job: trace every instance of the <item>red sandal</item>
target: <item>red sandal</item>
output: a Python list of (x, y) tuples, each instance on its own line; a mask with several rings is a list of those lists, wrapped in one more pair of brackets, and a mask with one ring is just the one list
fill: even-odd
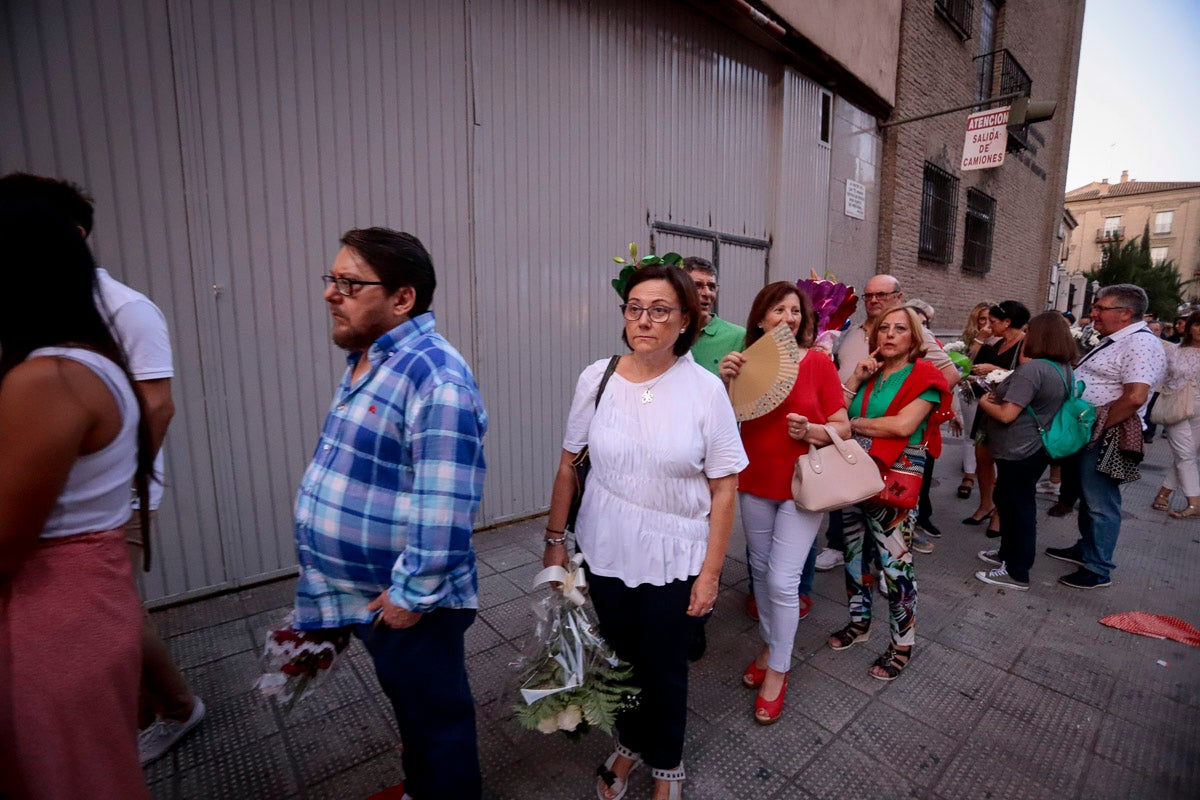
[(781, 715), (783, 704), (787, 689), (789, 673), (784, 673), (784, 679), (777, 697), (773, 700), (765, 700), (761, 695), (757, 695), (755, 701), (755, 721), (762, 725), (772, 724), (778, 720)]
[(742, 677), (742, 682), (747, 688), (758, 689), (762, 684), (766, 676), (766, 669), (757, 667), (756, 663), (757, 659), (752, 660), (745, 670)]

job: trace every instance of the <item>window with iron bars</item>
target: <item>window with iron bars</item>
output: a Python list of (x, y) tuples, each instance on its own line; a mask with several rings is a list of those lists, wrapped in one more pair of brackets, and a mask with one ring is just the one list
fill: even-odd
[(925, 163), (924, 170), (921, 215), (919, 235), (919, 257), (942, 263), (951, 263), (954, 246), (954, 225), (957, 209), (958, 178), (930, 163)]
[(995, 200), (987, 195), (974, 189), (967, 189), (967, 208), (965, 218), (963, 259), (963, 269), (977, 272), (986, 272), (990, 270), (990, 266), (995, 218)]
[(934, 0), (935, 11), (944, 19), (963, 41), (970, 39), (972, 34), (972, 22), (973, 0)]

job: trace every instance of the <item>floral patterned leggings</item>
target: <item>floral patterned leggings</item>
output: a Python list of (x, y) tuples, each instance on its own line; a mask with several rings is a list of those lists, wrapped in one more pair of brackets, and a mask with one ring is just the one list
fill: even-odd
[(911, 512), (874, 505), (868, 502), (843, 509), (845, 540), (845, 582), (852, 622), (870, 624), (872, 605), (872, 593), (863, 587), (863, 547), (874, 548), (878, 554), (883, 578), (881, 592), (888, 599), (890, 632), (893, 646), (910, 647), (915, 641), (914, 623), (917, 594), (910, 543), (914, 524)]

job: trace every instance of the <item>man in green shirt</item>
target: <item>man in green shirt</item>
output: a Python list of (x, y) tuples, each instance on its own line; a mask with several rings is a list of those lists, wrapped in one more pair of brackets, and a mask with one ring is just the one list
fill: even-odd
[(745, 328), (721, 319), (714, 312), (718, 292), (717, 273), (711, 262), (704, 258), (696, 256), (689, 256), (683, 260), (683, 266), (696, 285), (699, 296), (702, 317), (700, 333), (690, 352), (696, 362), (714, 374), (718, 373), (719, 362), (730, 352), (743, 350), (745, 335)]

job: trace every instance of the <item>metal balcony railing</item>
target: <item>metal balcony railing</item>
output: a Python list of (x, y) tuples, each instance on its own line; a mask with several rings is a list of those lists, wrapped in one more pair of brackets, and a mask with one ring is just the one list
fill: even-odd
[(934, 0), (934, 9), (955, 31), (962, 41), (972, 38), (973, 0)]
[[(988, 98), (1017, 93), (1027, 97), (1031, 96), (1032, 82), (1028, 74), (1008, 49), (1001, 49), (975, 57), (977, 76), (977, 99), (982, 101)], [(1008, 127), (1008, 151), (1012, 152), (1029, 149), (1028, 125)]]
[(1028, 98), (1031, 93), (1032, 82), (1028, 74), (1008, 49), (1001, 49), (973, 58), (977, 65), (979, 99), (983, 100), (990, 97), (1019, 92)]
[(1096, 238), (1096, 242), (1100, 243), (1118, 241), (1125, 239), (1125, 230), (1124, 226), (1114, 228), (1105, 228), (1097, 229)]

